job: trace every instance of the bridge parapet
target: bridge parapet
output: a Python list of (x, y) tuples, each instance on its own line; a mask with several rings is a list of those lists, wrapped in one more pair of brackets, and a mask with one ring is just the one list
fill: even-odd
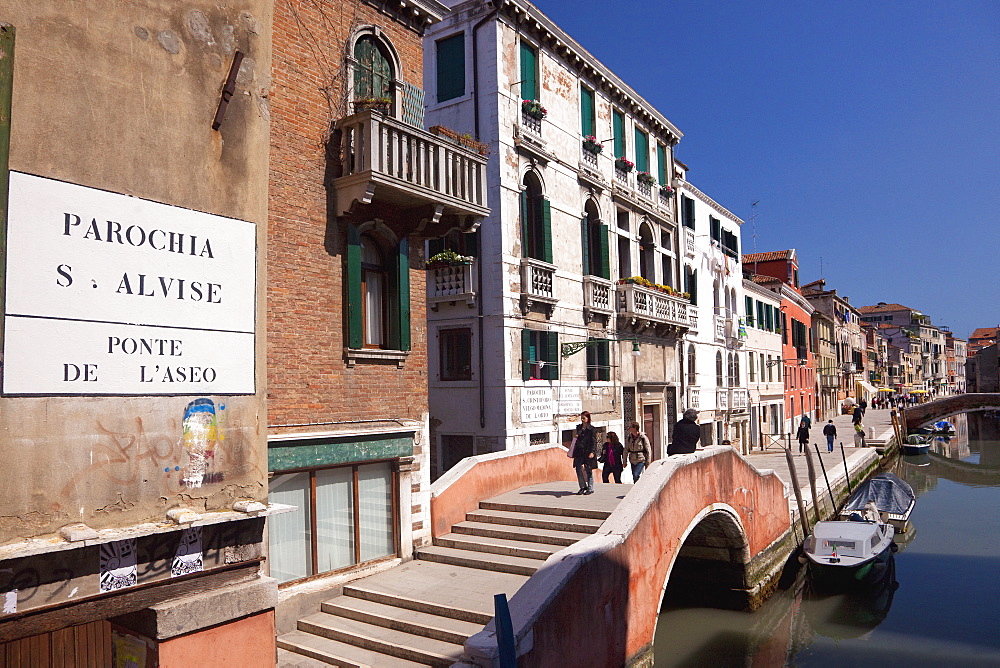
[[(597, 533), (552, 555), (509, 601), (520, 666), (585, 665), (652, 665), (652, 643), (658, 614), (669, 577), (678, 561), (716, 564), (711, 570), (718, 590), (744, 602), (741, 607), (755, 607), (777, 580), (783, 561), (795, 540), (791, 530), (788, 501), (783, 483), (772, 471), (760, 472), (731, 447), (717, 446), (694, 453), (653, 462)], [(465, 660), (479, 666), (494, 666), (498, 656), (493, 622), (465, 643)]]
[(960, 413), (981, 410), (1000, 410), (1000, 393), (971, 393), (954, 395), (905, 408), (904, 413), (905, 425), (908, 432), (930, 424), (943, 418)]

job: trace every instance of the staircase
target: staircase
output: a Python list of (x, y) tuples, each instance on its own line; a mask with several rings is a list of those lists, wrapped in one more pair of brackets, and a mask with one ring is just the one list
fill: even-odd
[(550, 555), (596, 532), (624, 494), (623, 486), (611, 485), (599, 486), (595, 495), (575, 496), (575, 483), (554, 482), (514, 491), (479, 503), (479, 509), (466, 514), (466, 520), (453, 525), (452, 532), (434, 539), (433, 545), (415, 549), (415, 559), (383, 573), (357, 580), (343, 588), (343, 593), (323, 603), (319, 612), (299, 620), (297, 630), (278, 637), (278, 665), (285, 668), (332, 665), (354, 668), (366, 667), (449, 666), (460, 660), (464, 642), (493, 618), (493, 594), (504, 592), (510, 598)]

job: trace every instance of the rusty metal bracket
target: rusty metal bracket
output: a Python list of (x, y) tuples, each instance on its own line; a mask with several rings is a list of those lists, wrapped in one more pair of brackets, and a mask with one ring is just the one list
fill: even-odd
[(222, 123), (230, 100), (235, 90), (236, 78), (244, 56), (241, 52), (237, 50), (234, 55), (233, 61), (225, 84), (222, 91), (220, 101), (212, 125), (213, 130), (218, 130)]

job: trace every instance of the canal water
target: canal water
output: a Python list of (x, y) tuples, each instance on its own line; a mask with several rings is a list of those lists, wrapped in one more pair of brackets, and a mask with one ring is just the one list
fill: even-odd
[(900, 458), (889, 469), (911, 484), (917, 497), (909, 532), (898, 535), (894, 577), (878, 590), (855, 596), (840, 595), (820, 597), (812, 594), (804, 568), (789, 567), (778, 592), (756, 613), (672, 607), (669, 586), (654, 638), (656, 668), (671, 666), (863, 666), (867, 668), (887, 666), (1000, 666), (1000, 418), (972, 413), (952, 418), (957, 434), (948, 441), (938, 440), (928, 455)]

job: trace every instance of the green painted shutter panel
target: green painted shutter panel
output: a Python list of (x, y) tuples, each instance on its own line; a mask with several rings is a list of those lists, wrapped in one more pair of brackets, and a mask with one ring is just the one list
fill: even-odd
[(437, 101), (442, 102), (465, 95), (465, 53), (464, 32), (450, 37), (436, 42), (436, 53)]
[(598, 352), (599, 344), (592, 344), (585, 348), (586, 353), (587, 379), (589, 381), (599, 380), (599, 374), (598, 367), (599, 363), (598, 358)]
[(593, 91), (585, 87), (581, 86), (581, 134), (585, 136), (592, 135), (596, 135), (595, 122), (595, 95)]
[(606, 381), (610, 380), (610, 343), (604, 342), (598, 345), (598, 363), (600, 368), (599, 371), (599, 380)]
[(752, 325), (754, 316), (753, 311), (753, 298), (746, 296), (745, 299), (745, 315), (747, 320), (747, 324)]
[(531, 353), (531, 331), (527, 329), (521, 329), (521, 345), (522, 367), (522, 380), (529, 380), (531, 376), (530, 373)]
[(548, 198), (541, 199), (542, 243), (542, 260), (549, 263), (553, 262), (551, 227), (551, 206)]
[(658, 177), (658, 182), (662, 185), (667, 184), (666, 153), (666, 147), (662, 144), (657, 144)]
[(691, 291), (690, 289), (691, 299), (691, 303), (697, 306), (698, 290), (698, 282), (697, 280), (698, 270), (696, 269), (692, 271)]
[(601, 223), (599, 231), (599, 241), (600, 247), (598, 251), (599, 255), (599, 277), (610, 280), (610, 266), (609, 243), (609, 226)]
[(590, 229), (589, 218), (585, 215), (581, 220), (582, 261), (583, 275), (591, 275)]
[(649, 172), (649, 154), (648, 135), (638, 128), (635, 128), (634, 134), (635, 136), (635, 163), (637, 171)]
[(347, 223), (347, 247), (346, 252), (347, 265), (346, 269), (347, 277), (346, 283), (348, 320), (348, 347), (352, 349), (359, 349), (363, 347), (362, 299), (361, 282), (361, 251), (360, 236), (357, 226)]
[(544, 369), (543, 378), (550, 380), (558, 380), (559, 376), (559, 356), (558, 333), (554, 332), (545, 332), (545, 345), (546, 350), (544, 358), (546, 362)]
[(521, 69), (521, 96), (523, 100), (538, 100), (537, 81), (537, 52), (533, 47), (522, 41), (520, 49)]
[(613, 116), (614, 158), (625, 157), (626, 148), (624, 139), (625, 131), (625, 124), (624, 115), (618, 111), (614, 111)]
[(711, 239), (717, 241), (721, 241), (721, 221), (710, 216), (710, 233)]
[(411, 345), (410, 328), (410, 287), (409, 264), (409, 239), (405, 237), (399, 241), (396, 265), (396, 291), (392, 326), (395, 340), (392, 347), (397, 350), (409, 350)]
[(529, 236), (529, 229), (528, 225), (529, 217), (529, 206), (527, 192), (523, 189), (520, 193), (521, 242), (522, 240), (522, 257), (530, 257), (530, 252), (531, 244)]

